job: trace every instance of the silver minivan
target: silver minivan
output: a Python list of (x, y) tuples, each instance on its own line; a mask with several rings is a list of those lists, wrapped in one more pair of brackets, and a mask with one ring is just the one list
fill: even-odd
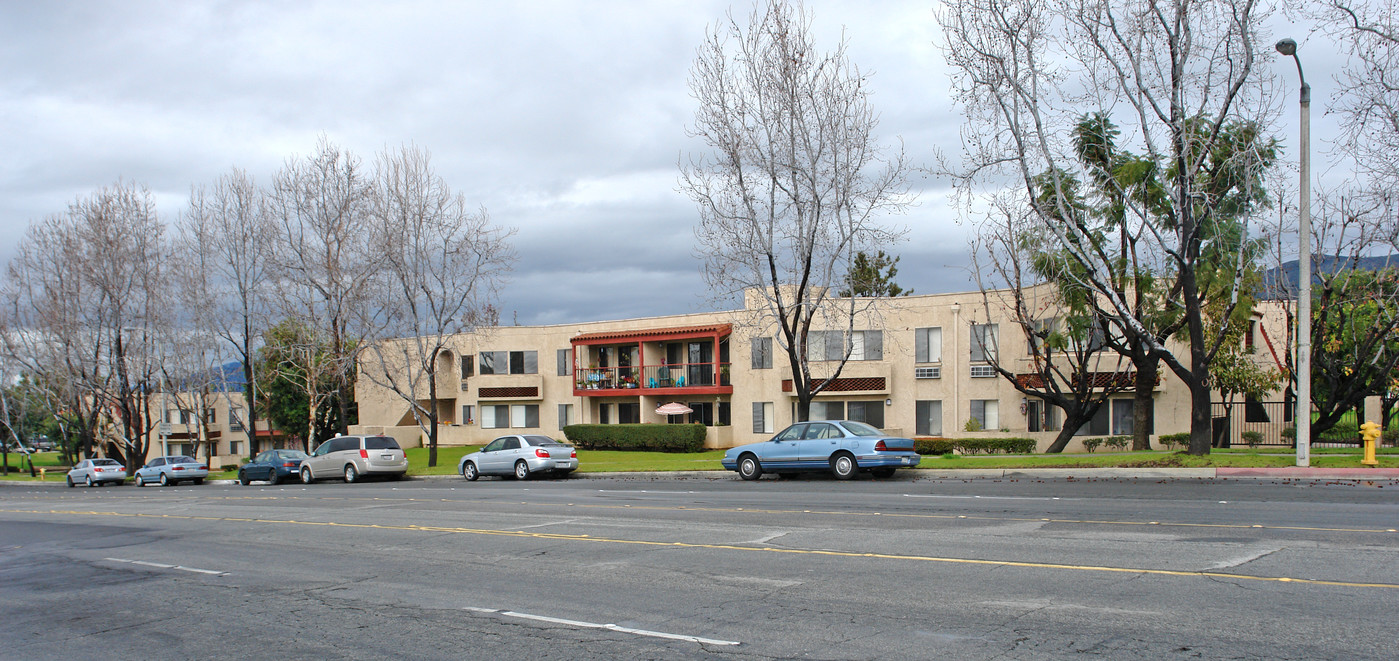
[(393, 437), (367, 434), (367, 436), (339, 436), (326, 441), (307, 457), (301, 461), (300, 472), (301, 481), (306, 484), (338, 476), (349, 484), (364, 476), (380, 475), (395, 479), (401, 478), (406, 472), (408, 464), (405, 454)]

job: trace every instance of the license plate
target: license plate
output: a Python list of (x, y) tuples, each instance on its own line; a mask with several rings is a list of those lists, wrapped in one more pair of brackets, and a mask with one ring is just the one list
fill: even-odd
[(572, 468), (574, 464), (570, 461), (565, 461), (563, 462), (558, 462), (558, 466), (562, 468)]
[(381, 454), (381, 459), (387, 460), (391, 460), (393, 459), (393, 455), (391, 454)]
[(903, 458), (902, 461), (903, 464), (907, 465), (911, 463), (911, 458)]

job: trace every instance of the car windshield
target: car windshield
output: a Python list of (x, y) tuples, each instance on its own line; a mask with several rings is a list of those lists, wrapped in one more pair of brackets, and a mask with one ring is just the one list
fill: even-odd
[(394, 439), (390, 437), (380, 436), (373, 436), (364, 438), (364, 449), (369, 450), (400, 449), (400, 447)]
[(881, 431), (865, 423), (854, 421), (846, 421), (840, 424), (850, 433), (855, 436), (866, 437), (876, 437), (885, 435)]

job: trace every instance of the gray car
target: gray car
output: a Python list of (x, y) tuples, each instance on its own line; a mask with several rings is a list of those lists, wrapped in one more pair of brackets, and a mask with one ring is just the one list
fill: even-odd
[(180, 455), (156, 457), (134, 473), (134, 482), (137, 487), (143, 487), (151, 483), (158, 483), (161, 487), (175, 485), (182, 481), (201, 484), (208, 475), (208, 468), (206, 464), (188, 456)]
[(76, 483), (83, 483), (89, 487), (100, 486), (107, 483), (120, 485), (125, 481), (126, 475), (124, 466), (115, 460), (106, 458), (81, 460), (66, 474), (67, 487), (74, 487)]
[(364, 476), (379, 475), (394, 479), (401, 478), (406, 472), (408, 465), (405, 453), (393, 437), (379, 435), (341, 436), (327, 440), (300, 462), (300, 479), (306, 485), (323, 478), (342, 477), (346, 483), (352, 483)]
[(464, 456), (459, 463), (459, 472), (467, 481), (475, 481), (479, 475), (492, 475), (513, 476), (517, 479), (528, 479), (532, 474), (545, 473), (557, 476), (564, 476), (578, 468), (577, 451), (571, 446), (542, 435), (511, 435), (495, 439), (479, 451)]

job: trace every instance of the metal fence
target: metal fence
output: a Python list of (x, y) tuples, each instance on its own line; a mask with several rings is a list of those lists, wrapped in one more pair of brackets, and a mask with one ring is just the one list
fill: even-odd
[[(1284, 435), (1284, 429), (1291, 430), (1295, 424), (1294, 405), (1289, 402), (1236, 401), (1231, 405), (1221, 402), (1212, 403), (1212, 438), (1214, 447), (1283, 446), (1294, 447), (1294, 438), (1292, 434)], [(1354, 440), (1338, 438), (1333, 435), (1313, 443), (1311, 447), (1356, 447), (1360, 442), (1358, 435)]]

